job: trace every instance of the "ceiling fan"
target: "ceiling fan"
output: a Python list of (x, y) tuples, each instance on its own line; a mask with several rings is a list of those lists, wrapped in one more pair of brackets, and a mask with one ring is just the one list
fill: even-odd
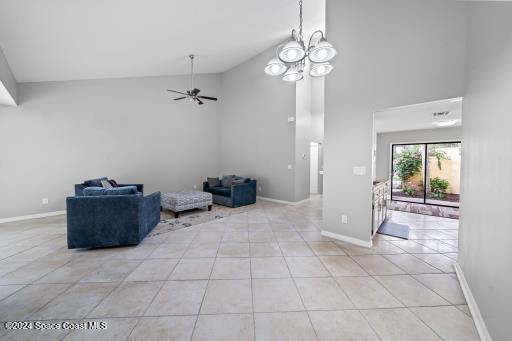
[(204, 104), (205, 103), (201, 100), (210, 100), (217, 101), (217, 98), (208, 96), (198, 96), (200, 89), (195, 88), (194, 85), (194, 57), (195, 57), (192, 53), (189, 57), (191, 61), (191, 89), (193, 90), (188, 90), (185, 92), (187, 93), (174, 90), (169, 90), (167, 91), (177, 93), (185, 96), (173, 99), (176, 100), (189, 99), (190, 102), (196, 102), (200, 105)]

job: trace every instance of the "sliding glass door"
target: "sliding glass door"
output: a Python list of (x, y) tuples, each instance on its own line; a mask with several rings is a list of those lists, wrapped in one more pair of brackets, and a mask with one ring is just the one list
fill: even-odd
[(461, 142), (438, 142), (440, 143), (392, 144), (392, 200), (446, 206), (458, 207), (460, 190)]

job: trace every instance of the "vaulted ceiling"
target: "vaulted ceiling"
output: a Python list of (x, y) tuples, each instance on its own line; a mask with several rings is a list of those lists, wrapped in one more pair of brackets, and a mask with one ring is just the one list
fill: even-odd
[[(189, 70), (187, 55), (194, 52), (197, 56), (197, 72), (202, 73), (212, 73), (225, 71), (286, 38), (291, 29), (298, 26), (298, 0), (292, 0), (179, 0), (44, 0), (1, 0), (0, 5), (0, 45), (18, 82), (26, 82), (186, 74)], [(311, 30), (323, 27), (325, 5), (323, 0), (304, 0), (305, 30)]]

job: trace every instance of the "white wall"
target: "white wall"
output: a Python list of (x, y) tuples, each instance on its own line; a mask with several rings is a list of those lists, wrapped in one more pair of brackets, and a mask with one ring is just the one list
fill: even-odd
[(510, 131), (512, 123), (512, 33), (512, 3), (485, 2), (469, 4), (468, 45), (468, 58), (466, 78), (466, 92), (463, 104), (463, 123), (461, 216), (459, 234), (459, 262), (471, 289), (487, 327), (494, 341), (510, 340), (512, 309), (512, 275), (510, 268), (512, 257), (512, 216), (511, 203), (512, 183), (509, 178), (512, 173), (512, 160), (511, 156), (512, 138)]
[[(325, 163), (323, 212), (324, 227), (326, 231), (369, 243), (371, 227), (372, 146), (373, 134), (372, 128), (373, 112), (380, 108), (392, 107), (462, 96), (464, 87), (465, 29), (465, 4), (461, 2), (434, 0), (327, 0), (327, 38), (340, 52), (333, 62), (334, 70), (326, 79), (325, 126)], [(353, 175), (353, 166), (366, 166), (366, 176)], [(348, 224), (341, 224), (341, 214), (348, 215)]]
[(17, 83), (15, 78), (5, 57), (1, 48), (0, 49), (0, 105), (16, 105), (17, 101)]
[(286, 122), (288, 117), (295, 116), (296, 104), (296, 93), (295, 84), (282, 81), (279, 77), (270, 77), (263, 72), (264, 67), (275, 51), (274, 47), (227, 71), (222, 74), (221, 131), (220, 137), (221, 141), (222, 168), (223, 173), (249, 176), (258, 180), (259, 196), (288, 201), (295, 201), (294, 178), (294, 169), (288, 170), (287, 165), (295, 165), (294, 145), (295, 141), (295, 124)]
[(310, 145), (312, 137), (312, 119), (311, 106), (312, 102), (311, 83), (311, 77), (305, 73), (304, 79), (296, 83), (296, 110), (294, 156), (295, 156), (294, 169), (294, 174), (295, 180), (294, 189), (295, 193), (294, 197), (294, 201), (300, 201), (309, 198), (310, 194)]
[[(120, 182), (145, 184), (145, 192), (190, 189), (196, 183), (199, 189), (206, 176), (220, 175), (220, 124), (219, 103), (209, 102), (201, 106), (182, 101), (176, 102), (172, 100), (175, 96), (165, 89), (186, 89), (189, 85), (189, 78), (185, 76), (101, 80), (34, 83), (19, 83), (20, 106), (16, 107), (0, 106), (0, 187), (3, 193), (0, 197), (0, 218), (18, 216), (65, 209), (65, 197), (73, 193), (73, 185), (89, 178), (108, 176)], [(205, 95), (218, 96), (220, 91), (220, 75), (201, 75), (196, 77), (196, 85)], [(49, 205), (42, 205), (41, 199), (48, 197)]]
[(452, 128), (447, 128), (431, 129), (381, 133), (377, 133), (376, 154), (376, 163), (375, 180), (386, 180), (390, 179), (391, 171), (391, 144), (398, 143), (434, 142), (460, 141), (462, 137), (462, 127), (454, 127)]

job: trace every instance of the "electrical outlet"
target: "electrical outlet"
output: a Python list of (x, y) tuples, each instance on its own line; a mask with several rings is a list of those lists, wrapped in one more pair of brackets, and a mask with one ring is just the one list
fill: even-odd
[(42, 204), (45, 205), (49, 203), (49, 199), (47, 198), (42, 198)]
[(197, 184), (193, 184), (193, 189), (197, 189)]
[(348, 222), (348, 217), (346, 215), (342, 215), (342, 222), (343, 224), (347, 224)]

